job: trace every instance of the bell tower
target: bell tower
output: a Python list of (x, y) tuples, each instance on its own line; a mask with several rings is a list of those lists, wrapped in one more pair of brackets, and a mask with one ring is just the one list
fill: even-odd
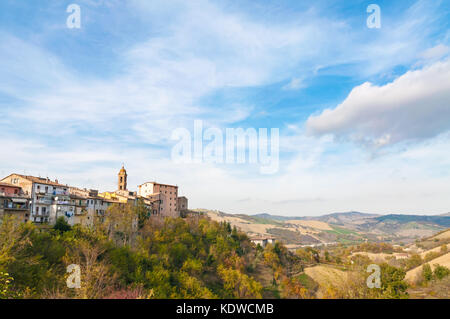
[(127, 190), (127, 173), (124, 167), (124, 165), (122, 165), (122, 167), (118, 174), (118, 190)]

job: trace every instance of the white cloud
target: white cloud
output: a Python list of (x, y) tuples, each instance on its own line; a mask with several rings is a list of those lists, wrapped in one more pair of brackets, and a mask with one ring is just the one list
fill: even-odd
[[(225, 211), (253, 213), (264, 211), (287, 214), (309, 214), (352, 209), (386, 211), (390, 209), (426, 208), (439, 210), (448, 206), (448, 183), (443, 176), (424, 182), (429, 162), (441, 157), (440, 167), (445, 167), (446, 143), (418, 149), (399, 158), (370, 163), (355, 150), (344, 152), (327, 137), (315, 138), (300, 135), (281, 137), (281, 148), (290, 153), (298, 152), (294, 160), (284, 162), (279, 175), (266, 177), (252, 175), (244, 168), (208, 165), (175, 165), (170, 161), (167, 139), (174, 127), (191, 128), (194, 119), (203, 119), (212, 126), (221, 126), (247, 119), (252, 111), (252, 105), (202, 105), (202, 98), (223, 88), (260, 86), (291, 80), (288, 88), (299, 89), (308, 73), (345, 65), (357, 65), (354, 76), (377, 74), (397, 65), (410, 63), (426, 45), (426, 39), (432, 28), (423, 27), (431, 23), (429, 11), (409, 12), (372, 38), (342, 21), (327, 20), (329, 7), (320, 12), (313, 10), (293, 15), (285, 21), (265, 21), (203, 1), (132, 1), (130, 6), (149, 22), (141, 27), (151, 31), (144, 41), (125, 46), (94, 41), (111, 47), (121, 71), (107, 77), (81, 74), (60, 62), (56, 53), (39, 47), (39, 42), (21, 40), (17, 37), (0, 34), (0, 41), (8, 44), (0, 53), (0, 91), (21, 100), (16, 109), (8, 106), (0, 110), (0, 121), (8, 135), (0, 165), (5, 173), (25, 169), (30, 174), (49, 174), (64, 183), (107, 190), (115, 187), (117, 169), (124, 161), (129, 172), (131, 188), (147, 180), (179, 184), (182, 192), (189, 197), (191, 207), (217, 208)], [(399, 134), (381, 130), (373, 132), (373, 142), (383, 146), (395, 142)], [(394, 90), (367, 85), (355, 90), (372, 98), (375, 90), (387, 91), (386, 102)], [(108, 31), (133, 39), (133, 34), (124, 34), (122, 23), (115, 25), (108, 20)], [(371, 123), (356, 125), (356, 132), (361, 135), (371, 133)], [(402, 167), (404, 159), (417, 165), (417, 157), (422, 158), (419, 165)], [(409, 89), (392, 99), (404, 100), (411, 87), (404, 85)], [(420, 202), (424, 191), (433, 193), (429, 200)], [(357, 122), (368, 118), (351, 111)], [(348, 75), (348, 70), (344, 66), (338, 73)], [(410, 176), (409, 182), (402, 182), (402, 176)], [(436, 87), (443, 87), (447, 81), (440, 81)], [(388, 131), (394, 123), (387, 120)], [(413, 95), (425, 90), (413, 89)], [(251, 199), (244, 202), (235, 202), (243, 198)], [(403, 174), (394, 172), (399, 167)]]
[(370, 83), (366, 83), (354, 88), (345, 100), (334, 109), (326, 109), (321, 114), (310, 116), (306, 124), (307, 130), (314, 135), (332, 134), (340, 139), (346, 139), (375, 146), (391, 145), (402, 141), (426, 139), (437, 135), (450, 129), (450, 61), (439, 62), (420, 70), (410, 71), (388, 84), (381, 86), (377, 86)]
[(306, 86), (303, 80), (299, 78), (292, 78), (290, 82), (283, 87), (284, 90), (298, 90), (306, 87)]
[(426, 60), (439, 60), (446, 56), (450, 51), (450, 49), (447, 45), (440, 44), (426, 50), (421, 54), (421, 58), (425, 59)]

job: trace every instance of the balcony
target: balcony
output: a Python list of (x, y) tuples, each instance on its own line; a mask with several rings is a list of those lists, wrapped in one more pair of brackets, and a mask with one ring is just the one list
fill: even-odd
[(3, 205), (3, 208), (6, 210), (28, 210), (29, 208), (27, 204), (21, 204), (11, 203), (7, 203), (7, 205)]
[(41, 198), (36, 200), (36, 204), (50, 205), (52, 204), (52, 200), (50, 199), (45, 198)]
[(47, 217), (47, 219), (50, 215), (50, 213), (48, 212), (40, 212), (38, 213), (34, 212), (30, 215), (33, 217)]
[(87, 214), (87, 210), (85, 209), (76, 209), (75, 211), (75, 215), (78, 216), (82, 216)]

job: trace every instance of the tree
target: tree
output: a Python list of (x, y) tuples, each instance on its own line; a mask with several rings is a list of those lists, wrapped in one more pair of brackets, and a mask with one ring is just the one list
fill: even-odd
[(426, 282), (430, 281), (433, 277), (433, 273), (430, 265), (428, 264), (424, 264), (422, 268), (422, 274), (423, 278)]
[(71, 226), (67, 223), (66, 219), (62, 216), (58, 217), (55, 224), (53, 228), (58, 231), (63, 232), (69, 231), (71, 230)]
[(436, 264), (435, 266), (434, 273), (434, 277), (439, 280), (443, 280), (442, 279), (450, 274), (450, 269), (444, 266), (443, 266)]
[(387, 263), (383, 263), (380, 267), (381, 267), (381, 288), (383, 292), (383, 296), (386, 298), (396, 298), (394, 299), (402, 298), (406, 298), (408, 295), (406, 291), (408, 286), (404, 279), (406, 275), (406, 271), (402, 269), (391, 266)]
[(115, 240), (117, 243), (121, 243), (123, 246), (130, 245), (137, 228), (138, 220), (137, 212), (131, 204), (114, 204), (108, 208), (106, 212), (106, 217), (104, 225), (106, 232), (111, 240)]
[(406, 269), (409, 270), (415, 268), (419, 266), (423, 263), (423, 261), (420, 255), (416, 254), (413, 254), (411, 257), (406, 260)]
[(138, 199), (136, 206), (134, 207), (135, 215), (137, 216), (138, 220), (138, 228), (141, 229), (142, 229), (145, 223), (150, 217), (150, 211), (146, 206), (143, 200), (142, 199)]
[(0, 299), (9, 299), (15, 297), (15, 295), (11, 290), (11, 285), (13, 281), (13, 279), (8, 273), (0, 272)]
[(81, 272), (81, 288), (77, 288), (72, 290), (76, 298), (87, 299), (94, 299), (103, 297), (107, 295), (109, 291), (113, 288), (116, 277), (110, 273), (110, 267), (106, 261), (102, 257), (106, 249), (99, 244), (94, 244), (90, 243), (86, 240), (82, 239), (77, 241), (76, 245), (68, 251), (67, 255), (63, 259), (66, 265), (74, 264), (80, 266)]
[(223, 282), (224, 287), (233, 297), (242, 299), (243, 298), (262, 298), (261, 292), (262, 290), (262, 285), (250, 277), (240, 271), (231, 268), (227, 268), (222, 265), (218, 265), (218, 273)]
[(0, 226), (0, 270), (16, 259), (16, 256), (27, 247), (30, 245), (30, 241), (29, 236), (33, 230), (34, 226), (27, 224), (21, 224), (15, 217), (9, 216), (4, 216), (1, 221)]

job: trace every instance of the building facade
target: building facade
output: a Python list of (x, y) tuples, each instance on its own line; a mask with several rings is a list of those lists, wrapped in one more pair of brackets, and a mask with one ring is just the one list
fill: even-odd
[(81, 224), (87, 226), (91, 226), (98, 222), (103, 222), (108, 208), (114, 204), (126, 204), (137, 205), (139, 201), (144, 204), (150, 216), (154, 215), (176, 217), (180, 216), (180, 210), (187, 210), (188, 202), (186, 197), (178, 197), (178, 186), (151, 182), (140, 185), (137, 192), (129, 191), (127, 187), (127, 173), (123, 165), (118, 174), (117, 191), (99, 193), (97, 190), (77, 188), (61, 184), (56, 180), (20, 174), (12, 174), (0, 180), (0, 215), (15, 213), (22, 221), (31, 221), (35, 223), (42, 223), (55, 224), (58, 218), (63, 217), (70, 225)]
[(138, 186), (138, 196), (155, 199), (155, 203), (157, 200), (157, 210), (159, 215), (164, 216), (176, 217), (180, 215), (177, 203), (178, 193), (178, 186), (158, 183), (154, 182), (148, 182)]
[(19, 220), (23, 222), (28, 222), (30, 219), (30, 205), (31, 201), (30, 197), (24, 194), (21, 187), (2, 182), (0, 184), (0, 218), (7, 215), (16, 217)]
[(54, 223), (58, 217), (66, 212), (70, 212), (70, 208), (68, 204), (70, 201), (69, 190), (69, 186), (65, 185), (59, 184), (57, 180), (53, 181), (47, 178), (36, 177), (17, 174), (11, 174), (0, 181), (12, 184), (12, 185), (21, 187), (26, 196), (30, 196), (31, 200), (30, 211), (31, 221), (37, 223)]
[(183, 211), (188, 210), (188, 201), (187, 197), (183, 196), (181, 196), (177, 198), (177, 206), (181, 213), (182, 210)]

